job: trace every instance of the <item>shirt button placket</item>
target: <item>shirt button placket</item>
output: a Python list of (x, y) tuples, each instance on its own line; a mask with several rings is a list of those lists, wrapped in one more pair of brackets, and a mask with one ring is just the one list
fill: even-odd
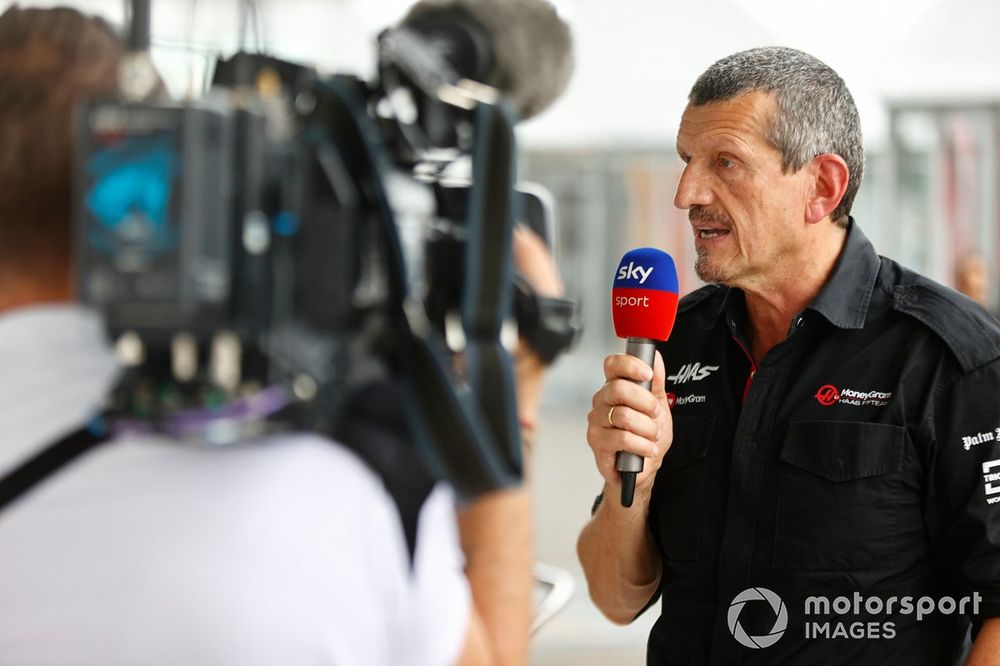
[(753, 585), (752, 566), (755, 524), (759, 505), (760, 485), (764, 457), (759, 449), (761, 442), (758, 436), (771, 390), (773, 371), (769, 368), (760, 368), (753, 373), (753, 382), (742, 409), (733, 444), (727, 505), (727, 515), (720, 552), (719, 607), (713, 644), (713, 657), (721, 653), (726, 658), (735, 655), (736, 643), (728, 632), (726, 613), (734, 595)]

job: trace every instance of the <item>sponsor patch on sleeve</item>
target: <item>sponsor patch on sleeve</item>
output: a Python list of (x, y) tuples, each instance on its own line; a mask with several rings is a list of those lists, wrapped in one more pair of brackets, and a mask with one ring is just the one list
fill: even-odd
[(996, 504), (1000, 503), (1000, 459), (982, 463), (982, 467), (986, 499), (988, 504)]
[(1000, 426), (991, 430), (973, 433), (961, 436), (962, 444), (963, 448), (967, 451), (982, 444), (987, 443), (1000, 442)]

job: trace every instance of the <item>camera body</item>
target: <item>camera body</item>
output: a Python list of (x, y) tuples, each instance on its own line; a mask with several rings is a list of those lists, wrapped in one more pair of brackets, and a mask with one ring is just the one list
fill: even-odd
[(216, 68), (216, 89), (202, 101), (173, 104), (96, 100), (81, 110), (77, 168), (76, 261), (79, 298), (103, 313), (110, 335), (131, 349), (130, 369), (114, 407), (123, 415), (172, 434), (226, 443), (269, 428), (309, 428), (336, 435), (351, 395), (374, 381), (399, 382), (406, 388), (413, 439), (421, 444), (435, 473), (451, 480), (467, 497), (517, 482), (520, 476), (520, 447), (510, 364), (499, 338), (514, 311), (509, 237), (520, 210), (533, 211), (531, 227), (544, 232), (552, 227), (536, 194), (514, 188), (513, 113), (499, 100), (475, 100), (458, 106), (430, 97), (402, 73), (385, 69), (374, 85), (344, 74), (322, 79), (311, 69), (256, 55), (240, 54)]

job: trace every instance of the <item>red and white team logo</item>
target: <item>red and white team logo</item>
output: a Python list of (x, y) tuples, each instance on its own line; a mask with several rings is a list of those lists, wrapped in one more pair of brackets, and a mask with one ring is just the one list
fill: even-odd
[(829, 406), (838, 402), (841, 397), (839, 390), (835, 386), (827, 384), (821, 387), (816, 393), (815, 397), (820, 404), (824, 406)]
[(690, 404), (705, 404), (707, 401), (707, 396), (705, 395), (687, 394), (679, 397), (673, 392), (669, 392), (665, 394), (669, 408), (679, 407)]
[(821, 405), (827, 407), (835, 404), (862, 407), (866, 406), (879, 407), (886, 407), (894, 393), (875, 390), (861, 390), (850, 388), (839, 389), (833, 385), (827, 384), (820, 387), (814, 396)]

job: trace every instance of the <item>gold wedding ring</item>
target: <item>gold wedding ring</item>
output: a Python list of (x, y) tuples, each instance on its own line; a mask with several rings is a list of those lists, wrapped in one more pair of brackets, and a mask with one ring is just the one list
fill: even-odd
[(608, 420), (609, 424), (612, 428), (616, 427), (614, 423), (613, 422), (613, 413), (616, 406), (612, 406), (609, 411), (608, 416)]

